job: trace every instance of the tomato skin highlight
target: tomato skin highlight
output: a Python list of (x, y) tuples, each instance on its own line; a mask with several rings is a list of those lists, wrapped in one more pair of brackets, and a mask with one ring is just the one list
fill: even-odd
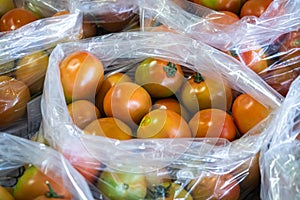
[(104, 70), (102, 62), (98, 58), (92, 54), (88, 52), (84, 51), (79, 51), (73, 53), (69, 55), (61, 62), (60, 67), (60, 71), (61, 81), (67, 103), (69, 103), (75, 100), (89, 100), (93, 102), (95, 101), (95, 97), (101, 85), (104, 78)]
[(142, 62), (137, 68), (135, 74), (135, 82), (145, 88), (150, 95), (155, 98), (163, 98), (172, 96), (180, 87), (184, 79), (183, 73), (180, 65), (168, 61), (157, 59), (152, 58), (148, 58)]
[(232, 115), (235, 123), (239, 131), (242, 135), (244, 134), (269, 115), (270, 111), (264, 106), (254, 99), (254, 98), (247, 94), (241, 94), (234, 100), (232, 108)]
[(194, 136), (195, 137), (209, 137), (224, 138), (230, 140), (228, 141), (232, 141), (235, 139), (236, 135), (236, 130), (235, 125), (231, 116), (226, 112), (222, 110), (216, 109), (206, 109), (200, 111), (195, 114), (189, 122), (189, 125)]

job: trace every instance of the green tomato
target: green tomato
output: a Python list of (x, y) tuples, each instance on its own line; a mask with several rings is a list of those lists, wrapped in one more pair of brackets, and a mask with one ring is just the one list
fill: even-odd
[(0, 9), (0, 17), (10, 10), (14, 8), (14, 5), (13, 0), (0, 0), (0, 6), (1, 4)]
[(113, 200), (117, 199), (115, 200), (124, 199), (122, 200), (128, 199), (132, 200), (137, 199), (144, 199), (147, 193), (147, 186), (146, 178), (145, 176), (140, 174), (124, 173), (117, 173), (109, 172), (105, 171), (104, 173), (103, 171), (98, 182), (98, 187), (102, 193), (110, 199)]

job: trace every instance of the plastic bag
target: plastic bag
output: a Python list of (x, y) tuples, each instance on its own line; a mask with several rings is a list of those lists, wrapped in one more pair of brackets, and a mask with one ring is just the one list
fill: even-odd
[(260, 170), (262, 175), (261, 194), (262, 199), (298, 199), (300, 196), (300, 176), (298, 172), (300, 168), (299, 155), (300, 146), (299, 137), (300, 130), (299, 127), (299, 90), (300, 78), (298, 77), (292, 84), (290, 90), (281, 106), (277, 111), (274, 119), (270, 124), (270, 134), (268, 137), (271, 143), (263, 146), (260, 161), (261, 168)]
[[(248, 176), (250, 165), (255, 172), (257, 165), (256, 156), (264, 142), (264, 137), (266, 133), (262, 131), (268, 122), (268, 118), (251, 130), (243, 137), (233, 142), (223, 139), (210, 138), (196, 139), (192, 138), (160, 139), (136, 139), (124, 141), (110, 139), (103, 137), (84, 134), (73, 122), (68, 111), (60, 78), (59, 66), (63, 58), (75, 51), (89, 51), (102, 61), (106, 74), (124, 71), (131, 76), (135, 69), (136, 65), (148, 57), (155, 57), (172, 61), (191, 69), (200, 71), (204, 75), (226, 79), (231, 87), (240, 92), (249, 94), (270, 109), (276, 109), (280, 104), (282, 97), (267, 85), (250, 70), (244, 67), (235, 59), (206, 45), (184, 36), (172, 33), (127, 32), (127, 33), (114, 34), (73, 43), (67, 43), (58, 45), (51, 54), (49, 67), (47, 72), (42, 100), (42, 109), (43, 121), (41, 131), (50, 145), (64, 154), (76, 169), (80, 171), (91, 182), (95, 185), (95, 190), (103, 194), (104, 189), (98, 189), (97, 184), (106, 177), (98, 178), (99, 171), (104, 171), (107, 176), (111, 178), (110, 172), (125, 172), (132, 175), (137, 174), (142, 176), (135, 177), (145, 183), (144, 174), (153, 173), (157, 179), (165, 174), (173, 179), (177, 180), (180, 185), (188, 184), (191, 179), (206, 177), (204, 180), (216, 181), (220, 179), (227, 180), (227, 184), (234, 183), (228, 188), (234, 187)], [(248, 179), (248, 184), (244, 182), (241, 196), (245, 196), (244, 191), (254, 186), (255, 178), (259, 175), (254, 172), (253, 178)], [(143, 195), (146, 193), (142, 183), (141, 189)], [(232, 178), (227, 178), (231, 175), (222, 176), (232, 172)], [(207, 195), (214, 195), (213, 191)], [(191, 187), (188, 191), (194, 191)], [(170, 185), (169, 189), (175, 187)], [(222, 181), (219, 186), (223, 185)]]
[(20, 168), (20, 167), (28, 165), (33, 165), (57, 184), (61, 187), (67, 188), (73, 199), (85, 199), (87, 200), (92, 199), (92, 195), (88, 186), (84, 179), (70, 164), (63, 156), (56, 151), (42, 144), (18, 137), (10, 135), (5, 133), (1, 133), (0, 138), (0, 156), (1, 160), (0, 163), (0, 180), (1, 186), (9, 188), (13, 188), (18, 181), (24, 171), (28, 169), (28, 167), (24, 169)]
[(7, 32), (0, 37), (0, 58), (1, 92), (1, 117), (0, 121), (1, 127), (1, 131), (9, 132), (24, 137), (30, 137), (31, 134), (38, 130), (41, 119), (39, 95), (41, 94), (43, 86), (43, 81), (45, 76), (51, 50), (59, 43), (69, 41), (78, 40), (81, 35), (82, 27), (81, 23), (82, 19), (82, 15), (78, 13), (67, 15), (42, 19), (33, 22), (13, 31)]

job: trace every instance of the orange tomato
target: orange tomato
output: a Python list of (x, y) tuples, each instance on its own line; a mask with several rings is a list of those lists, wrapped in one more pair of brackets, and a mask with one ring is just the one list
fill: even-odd
[(61, 82), (64, 92), (67, 103), (69, 103), (75, 100), (85, 99), (94, 102), (95, 96), (99, 89), (104, 78), (104, 70), (102, 62), (98, 58), (92, 54), (88, 52), (84, 51), (78, 51), (69, 55), (65, 58), (63, 60), (60, 64), (60, 72)]
[(274, 0), (247, 0), (243, 5), (240, 12), (240, 16), (241, 18), (245, 16), (253, 16), (260, 17), (265, 11), (272, 2)]
[(147, 91), (142, 87), (134, 83), (130, 82), (123, 82), (117, 84), (108, 90), (107, 94), (105, 95), (103, 103), (104, 109), (106, 116), (111, 117), (115, 117), (121, 120), (133, 128), (137, 126), (144, 115), (150, 111), (152, 104), (151, 98)]
[(71, 13), (67, 10), (63, 10), (61, 11), (60, 11), (54, 14), (53, 17), (55, 16), (59, 16), (69, 14)]
[(84, 128), (90, 123), (96, 119), (100, 117), (100, 113), (96, 106), (94, 104), (87, 100), (78, 100), (73, 102), (68, 105), (68, 110), (71, 117), (75, 125), (82, 129)]
[(96, 96), (95, 104), (99, 109), (101, 113), (101, 115), (105, 115), (103, 108), (103, 101), (105, 96), (109, 89), (118, 83), (125, 82), (132, 82), (131, 78), (127, 75), (123, 73), (114, 73), (116, 74), (107, 75), (109, 76), (105, 77), (103, 82)]
[(230, 140), (228, 141), (232, 141), (235, 139), (236, 135), (236, 130), (235, 125), (231, 116), (226, 112), (222, 110), (216, 109), (206, 109), (204, 110), (198, 111), (192, 118), (189, 122), (189, 125), (191, 129), (191, 131), (194, 137), (203, 137), (224, 138)]
[(0, 32), (7, 31), (12, 31), (17, 29), (27, 24), (36, 20), (38, 20), (37, 19), (34, 14), (29, 11), (22, 8), (15, 8), (13, 9), (12, 9), (3, 15), (0, 20)]
[(7, 189), (1, 186), (0, 187), (0, 200), (14, 200), (13, 196), (9, 193)]
[(209, 14), (205, 17), (209, 22), (217, 24), (229, 25), (233, 24), (238, 21), (240, 19), (238, 15), (232, 12), (228, 11), (219, 11), (219, 13), (211, 13)]
[(212, 9), (218, 11), (230, 11), (234, 13), (239, 13), (242, 2), (242, 0), (193, 0), (193, 2), (201, 5)]
[(84, 130), (85, 134), (89, 134), (94, 135), (107, 137), (120, 140), (127, 140), (132, 138), (132, 131), (130, 127), (120, 120), (116, 118), (110, 117), (105, 117), (107, 118), (102, 118), (95, 120), (85, 127)]
[(232, 108), (232, 115), (235, 123), (239, 131), (242, 135), (244, 134), (268, 116), (270, 112), (270, 110), (260, 103), (254, 99), (254, 98), (247, 94), (241, 94), (234, 100)]
[(188, 138), (192, 136), (190, 130), (190, 129), (187, 123), (180, 115), (173, 111), (169, 110), (160, 109), (156, 109), (156, 110), (151, 111), (143, 117), (143, 118), (137, 130), (137, 138)]

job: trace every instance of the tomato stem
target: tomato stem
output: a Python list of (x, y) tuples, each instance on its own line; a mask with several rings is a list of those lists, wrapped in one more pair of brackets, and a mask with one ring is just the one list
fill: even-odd
[(202, 83), (200, 82), (204, 81), (204, 79), (200, 73), (198, 72), (197, 71), (194, 77), (194, 82), (198, 83)]
[(123, 189), (128, 190), (129, 189), (129, 185), (125, 183), (123, 183)]
[(45, 193), (45, 196), (48, 198), (64, 198), (64, 196), (62, 195), (58, 195), (54, 190), (50, 184), (49, 181), (46, 181), (46, 184), (49, 190), (49, 191)]
[(167, 62), (169, 63), (165, 66), (163, 68), (167, 75), (167, 77), (174, 77), (176, 73), (177, 69), (176, 66), (177, 65), (171, 62)]

